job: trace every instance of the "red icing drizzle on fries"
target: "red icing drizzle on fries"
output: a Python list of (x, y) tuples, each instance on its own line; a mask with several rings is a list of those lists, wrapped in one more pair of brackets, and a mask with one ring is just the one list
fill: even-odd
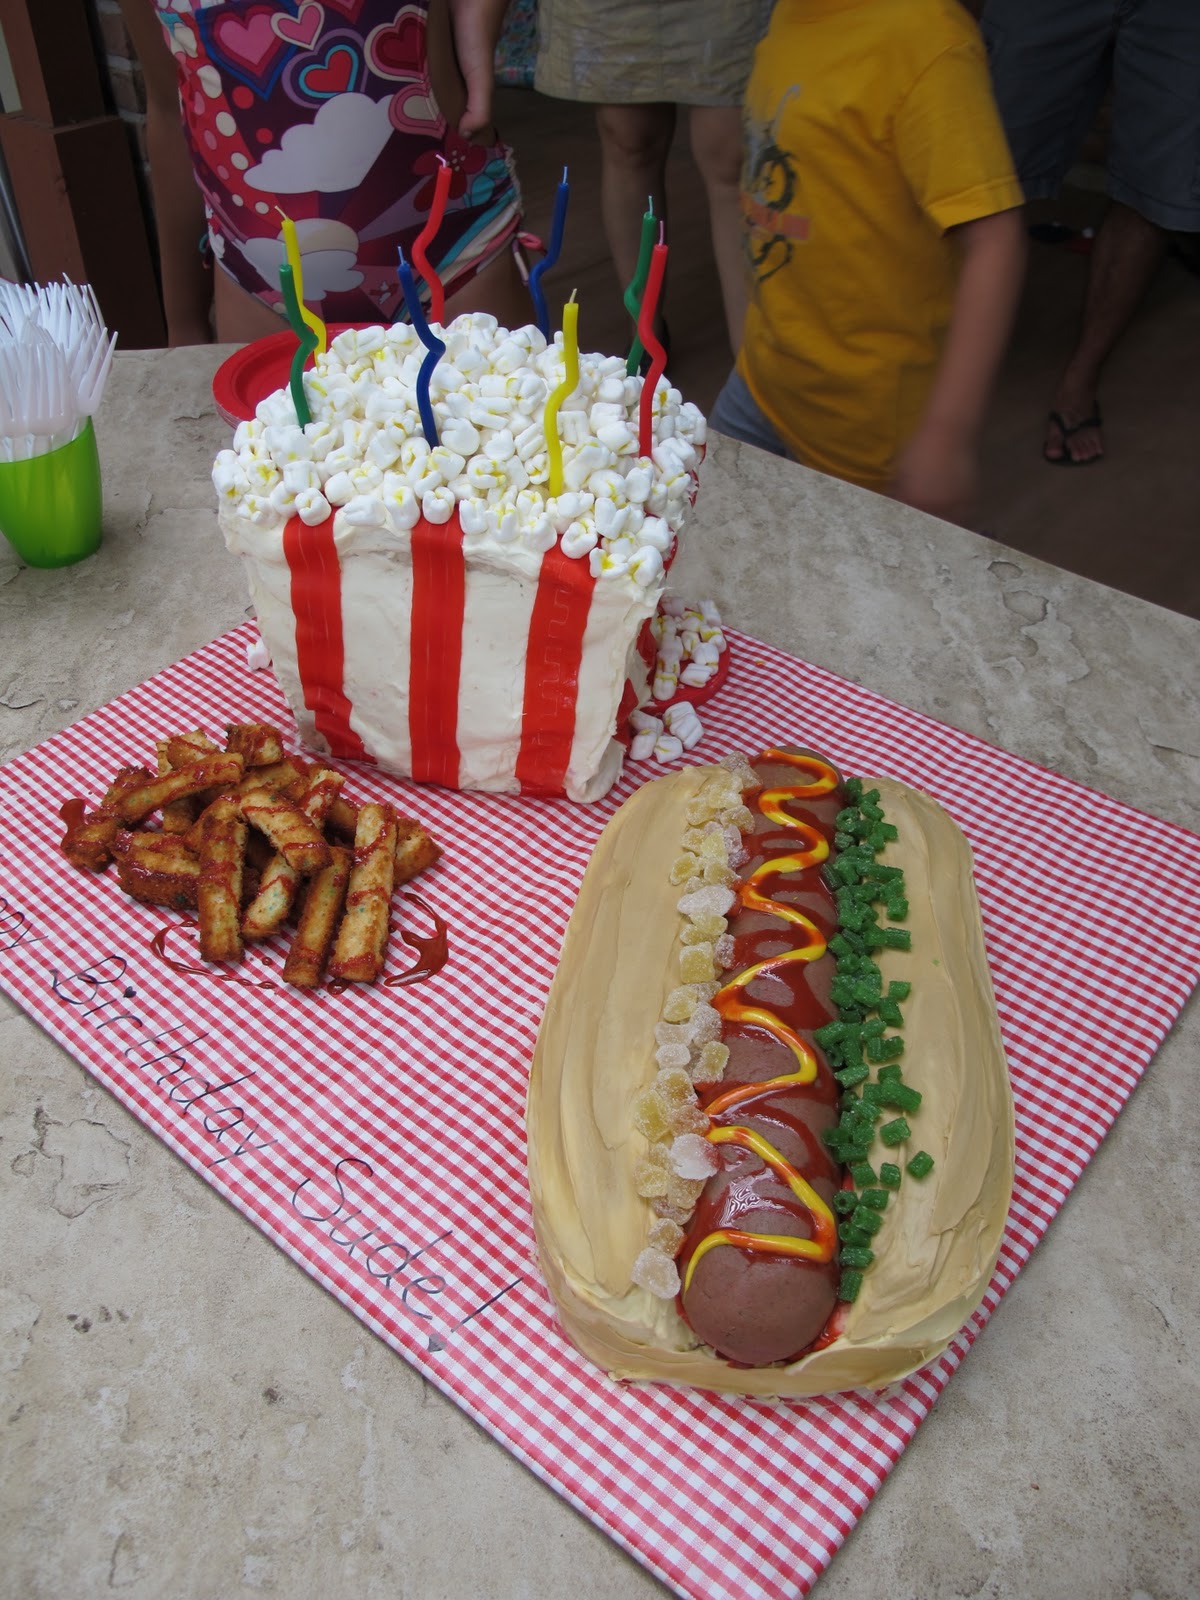
[[(402, 972), (383, 979), (380, 987), (399, 988), (427, 980), (443, 969), (449, 958), (449, 925), (423, 898), (412, 891), (404, 891), (402, 901), (418, 906), (430, 920), (434, 932), (419, 935), (404, 925), (398, 931), (401, 942), (417, 953), (417, 960)], [(311, 992), (291, 990), (271, 979), (258, 979), (245, 976), (239, 968), (183, 959), (168, 954), (167, 942), (170, 935), (196, 929), (195, 918), (185, 917), (181, 921), (160, 927), (149, 941), (152, 952), (164, 965), (177, 974), (256, 988), (294, 993)], [(363, 987), (345, 980), (332, 979), (323, 986), (327, 993), (340, 994)]]

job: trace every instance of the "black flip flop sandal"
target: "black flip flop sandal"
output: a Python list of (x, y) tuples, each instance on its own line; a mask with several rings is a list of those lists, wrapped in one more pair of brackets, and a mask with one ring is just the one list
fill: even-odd
[(1098, 406), (1090, 416), (1073, 425), (1067, 425), (1059, 412), (1051, 411), (1048, 415), (1048, 421), (1059, 429), (1063, 443), (1063, 454), (1059, 456), (1049, 456), (1043, 446), (1043, 459), (1049, 464), (1059, 466), (1084, 467), (1096, 464), (1104, 459), (1103, 450), (1099, 455), (1084, 459), (1076, 459), (1071, 456), (1067, 447), (1068, 440), (1075, 434), (1087, 428), (1100, 428), (1102, 424), (1101, 414)]

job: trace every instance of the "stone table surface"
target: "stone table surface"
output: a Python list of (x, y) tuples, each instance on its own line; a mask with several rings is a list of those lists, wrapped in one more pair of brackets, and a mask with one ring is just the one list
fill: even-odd
[[(3, 1600), (284, 1595), (296, 1600), (651, 1596), (662, 1587), (533, 1477), (235, 1213), (15, 1007), (1, 999), (0, 1414), (3, 1418)], [(1200, 1382), (1185, 1331), (1200, 1324), (1198, 1012), (1192, 1003), (1061, 1213), (818, 1588), (819, 1598), (1108, 1595), (1183, 1600), (1200, 1586)], [(715, 597), (731, 625), (1149, 812), (1195, 828), (1200, 820), (1199, 625), (802, 468), (716, 438), (674, 587)], [(211, 405), (210, 378), (227, 350), (208, 348), (120, 355), (98, 422), (107, 516), (101, 552), (77, 568), (37, 572), (0, 551), (0, 760), (17, 755), (244, 619), (249, 612), (241, 572), (218, 536), (209, 464), (229, 434)]]

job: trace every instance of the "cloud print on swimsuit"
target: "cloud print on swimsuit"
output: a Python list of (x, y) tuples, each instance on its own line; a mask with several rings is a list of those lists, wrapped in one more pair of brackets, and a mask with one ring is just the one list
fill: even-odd
[(355, 188), (362, 183), (392, 133), (387, 99), (376, 102), (364, 95), (346, 92), (324, 103), (312, 123), (294, 127), (285, 132), (278, 148), (268, 151), (259, 165), (247, 171), (245, 181), (250, 187), (273, 194), (292, 194), (316, 191), (334, 193)]
[[(320, 218), (299, 220), (296, 225), (297, 238), (303, 261), (305, 301), (321, 300), (326, 294), (351, 291), (362, 282), (362, 273), (357, 270), (358, 237), (353, 230), (338, 222)], [(279, 269), (286, 256), (281, 237), (248, 239), (238, 247), (269, 285), (278, 284)]]

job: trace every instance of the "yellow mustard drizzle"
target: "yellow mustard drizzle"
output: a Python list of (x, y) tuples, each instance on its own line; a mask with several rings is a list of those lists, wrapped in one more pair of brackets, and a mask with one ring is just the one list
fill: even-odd
[(796, 1082), (805, 1083), (814, 1081), (817, 1069), (816, 1058), (810, 1048), (793, 1029), (768, 1009), (754, 1005), (745, 1005), (738, 997), (738, 992), (762, 974), (796, 962), (810, 962), (825, 953), (826, 943), (813, 924), (804, 919), (810, 934), (809, 942), (804, 948), (792, 950), (775, 957), (770, 957), (744, 970), (713, 997), (711, 1004), (726, 1021), (757, 1024), (790, 1048), (801, 1065)]
[(803, 1177), (768, 1140), (754, 1130), (739, 1126), (711, 1128), (706, 1136), (713, 1144), (732, 1144), (751, 1151), (782, 1178), (812, 1216), (815, 1235), (811, 1239), (744, 1233), (740, 1230), (720, 1230), (705, 1236), (691, 1257), (684, 1284), (686, 1291), (699, 1259), (718, 1244), (730, 1242), (731, 1231), (741, 1234), (746, 1249), (796, 1256), (821, 1262), (830, 1261), (836, 1247), (836, 1226), (832, 1211)]
[[(811, 1048), (783, 1020), (764, 1007), (743, 1005), (738, 993), (760, 975), (795, 961), (812, 962), (826, 953), (827, 943), (814, 923), (795, 908), (761, 894), (758, 886), (768, 875), (805, 870), (828, 859), (829, 845), (819, 831), (793, 817), (785, 808), (789, 800), (833, 794), (839, 782), (836, 770), (815, 755), (769, 748), (757, 759), (783, 761), (810, 775), (810, 783), (760, 790), (753, 802), (764, 817), (802, 835), (803, 851), (765, 861), (740, 886), (737, 899), (744, 908), (769, 912), (803, 931), (805, 943), (785, 953), (759, 962), (739, 973), (714, 996), (711, 1004), (726, 1021), (756, 1023), (790, 1048), (800, 1064), (796, 1072), (770, 1080), (738, 1086), (714, 1098), (705, 1108), (710, 1116), (772, 1088), (813, 1083), (817, 1075), (817, 1059)], [(725, 1245), (759, 1253), (801, 1258), (821, 1263), (832, 1261), (837, 1247), (836, 1223), (832, 1211), (796, 1169), (759, 1132), (741, 1125), (711, 1127), (706, 1136), (712, 1144), (732, 1144), (751, 1151), (784, 1180), (811, 1215), (814, 1237), (807, 1239), (727, 1228), (704, 1235), (689, 1259), (682, 1288), (687, 1291), (699, 1261), (712, 1249)]]
[(758, 886), (767, 877), (782, 873), (801, 871), (827, 860), (829, 853), (828, 842), (815, 830), (811, 830), (819, 843), (819, 849), (815, 846), (807, 851), (769, 859), (760, 864), (741, 885), (738, 892), (739, 903), (746, 909), (764, 911), (786, 920), (811, 926), (806, 918), (796, 909), (761, 893)]

